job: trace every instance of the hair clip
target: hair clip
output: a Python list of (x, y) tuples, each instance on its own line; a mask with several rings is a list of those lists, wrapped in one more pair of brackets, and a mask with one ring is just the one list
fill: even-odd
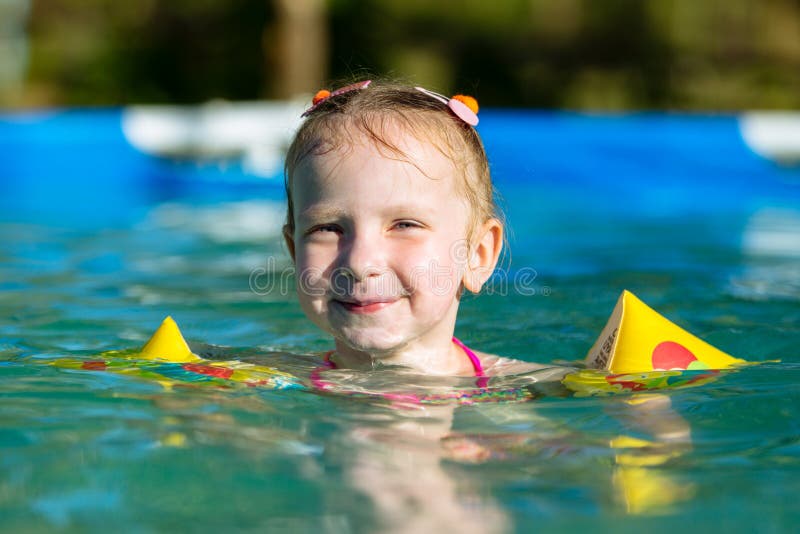
[(419, 87), (415, 87), (415, 89), (424, 93), (447, 105), (454, 114), (466, 123), (472, 126), (476, 126), (479, 121), (477, 114), (479, 107), (476, 99), (470, 96), (458, 94), (449, 99), (441, 94)]
[(312, 100), (312, 106), (307, 109), (300, 117), (305, 117), (315, 110), (326, 101), (331, 98), (342, 94), (367, 88), (371, 83), (372, 79), (363, 81), (348, 85), (340, 88), (332, 92), (328, 90), (324, 89), (321, 90), (316, 93)]

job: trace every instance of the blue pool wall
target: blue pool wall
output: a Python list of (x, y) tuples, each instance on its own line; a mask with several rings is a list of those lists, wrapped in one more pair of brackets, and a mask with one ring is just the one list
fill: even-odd
[[(499, 191), (545, 191), (549, 198), (558, 198), (588, 213), (641, 216), (671, 216), (710, 211), (747, 211), (766, 206), (800, 208), (800, 167), (779, 165), (754, 153), (743, 140), (737, 115), (689, 115), (654, 113), (603, 115), (512, 110), (484, 110), (478, 128), (484, 140)], [(149, 207), (168, 201), (211, 203), (226, 200), (282, 197), (281, 173), (268, 176), (250, 175), (240, 161), (172, 159), (145, 154), (132, 145), (123, 130), (125, 109), (67, 109), (0, 114), (0, 220), (37, 223), (71, 227), (125, 226), (142, 217)]]

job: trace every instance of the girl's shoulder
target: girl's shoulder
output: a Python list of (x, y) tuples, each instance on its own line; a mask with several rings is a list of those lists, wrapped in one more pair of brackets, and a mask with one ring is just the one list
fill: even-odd
[(553, 365), (542, 364), (504, 357), (492, 354), (474, 351), (480, 360), (485, 374), (491, 376), (518, 375), (541, 370), (555, 368)]

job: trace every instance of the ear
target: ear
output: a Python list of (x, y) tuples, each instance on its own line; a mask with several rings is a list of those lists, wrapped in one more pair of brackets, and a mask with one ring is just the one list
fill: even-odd
[(283, 236), (289, 253), (294, 264), (295, 260), (295, 245), (293, 233), (288, 225), (283, 225)]
[(503, 225), (497, 218), (491, 218), (478, 229), (472, 241), (469, 260), (463, 282), (465, 288), (474, 293), (478, 293), (495, 270), (503, 244)]

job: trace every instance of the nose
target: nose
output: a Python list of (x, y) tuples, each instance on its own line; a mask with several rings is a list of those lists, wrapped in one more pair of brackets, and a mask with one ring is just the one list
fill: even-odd
[(339, 269), (342, 275), (357, 282), (365, 280), (371, 277), (379, 277), (386, 268), (386, 253), (379, 236), (369, 235), (365, 233), (353, 233), (351, 238), (345, 241), (340, 253)]

